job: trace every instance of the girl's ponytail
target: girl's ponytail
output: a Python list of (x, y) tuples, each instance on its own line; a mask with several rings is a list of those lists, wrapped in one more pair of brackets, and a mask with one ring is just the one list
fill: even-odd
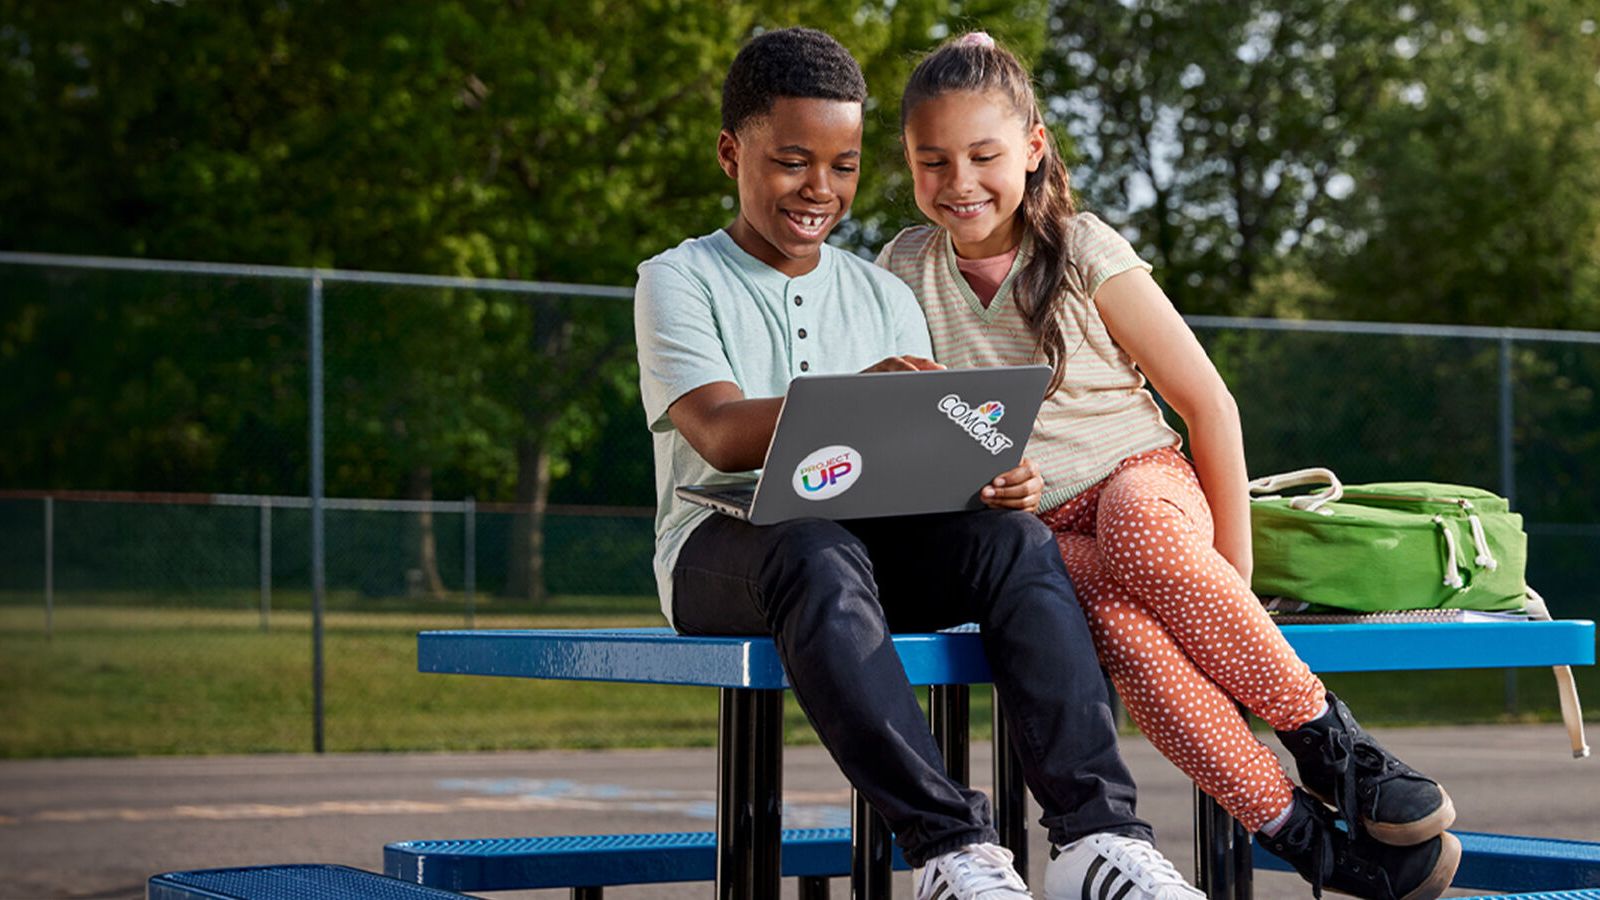
[[(1027, 175), (1020, 212), (1033, 243), (1030, 256), (1016, 279), (1012, 296), (1035, 338), (1036, 349), (1052, 367), (1051, 394), (1062, 385), (1069, 353), (1058, 309), (1063, 287), (1072, 273), (1073, 264), (1066, 251), (1066, 222), (1076, 211), (1070, 192), (1068, 172), (1047, 128), (1044, 154), (1037, 169)], [(995, 93), (1007, 99), (1029, 132), (1043, 121), (1028, 74), (1016, 57), (981, 32), (964, 35), (942, 45), (921, 61), (912, 74), (902, 95), (901, 112), (902, 133), (912, 110), (922, 102), (947, 93), (963, 91)], [(1081, 334), (1088, 323), (1079, 321)]]

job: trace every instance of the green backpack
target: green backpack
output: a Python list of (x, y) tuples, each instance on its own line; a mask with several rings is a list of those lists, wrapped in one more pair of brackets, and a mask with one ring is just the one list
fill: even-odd
[(1522, 610), (1528, 597), (1525, 576), (1527, 548), (1520, 515), (1510, 512), (1507, 500), (1488, 491), (1459, 485), (1418, 482), (1381, 483), (1345, 486), (1327, 469), (1309, 469), (1251, 481), (1251, 494), (1274, 492), (1289, 487), (1328, 485), (1324, 490), (1296, 497), (1268, 496), (1251, 498), (1254, 563), (1252, 587), (1258, 596), (1289, 598), (1317, 605), (1364, 612), (1448, 608), (1494, 611)]

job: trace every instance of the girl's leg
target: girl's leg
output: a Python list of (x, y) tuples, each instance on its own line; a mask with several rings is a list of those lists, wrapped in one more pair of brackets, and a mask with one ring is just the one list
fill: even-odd
[(1105, 568), (1129, 599), (1155, 616), (1192, 662), (1222, 689), (1272, 725), (1294, 755), (1303, 783), (1338, 806), (1354, 830), (1359, 822), (1376, 840), (1400, 846), (1419, 844), (1435, 837), (1455, 819), (1453, 804), (1438, 784), (1402, 763), (1363, 732), (1348, 711), (1305, 666), (1267, 616), (1239, 573), (1213, 547), (1210, 511), (1192, 467), (1174, 450), (1137, 456), (1106, 481), (1097, 500), (1095, 531)]
[(1175, 449), (1137, 456), (1109, 478), (1099, 496), (1094, 529), (1107, 573), (1133, 601), (1154, 615), (1192, 663), (1226, 692), (1279, 731), (1290, 731), (1315, 718), (1326, 708), (1324, 686), (1287, 643), (1241, 575), (1212, 547), (1213, 529), (1210, 511), (1192, 466)]
[(1056, 535), (1086, 617), (1100, 658), (1131, 715), (1153, 745), (1253, 833), (1291, 806), (1294, 789), (1274, 753), (1255, 738), (1231, 699), (1217, 685), (1201, 673), (1157, 618), (1127, 596), (1106, 570), (1094, 537), (1067, 532)]

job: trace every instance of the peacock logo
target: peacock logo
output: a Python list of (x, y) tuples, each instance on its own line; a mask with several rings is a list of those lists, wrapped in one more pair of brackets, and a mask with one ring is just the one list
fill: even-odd
[(992, 400), (984, 403), (977, 408), (978, 415), (986, 419), (990, 425), (998, 424), (1004, 413), (1004, 405), (998, 401)]

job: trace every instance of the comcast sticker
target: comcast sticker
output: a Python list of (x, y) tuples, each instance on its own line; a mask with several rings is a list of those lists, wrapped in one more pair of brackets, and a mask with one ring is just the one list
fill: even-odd
[(992, 400), (976, 405), (970, 405), (953, 393), (942, 398), (938, 404), (938, 409), (993, 455), (997, 455), (1013, 445), (1012, 439), (998, 430), (998, 424), (1004, 415), (1004, 406), (1000, 401)]
[(855, 483), (861, 472), (861, 455), (853, 448), (843, 445), (831, 445), (815, 451), (803, 459), (794, 472), (792, 483), (795, 493), (804, 499), (813, 500), (825, 500), (843, 493)]

